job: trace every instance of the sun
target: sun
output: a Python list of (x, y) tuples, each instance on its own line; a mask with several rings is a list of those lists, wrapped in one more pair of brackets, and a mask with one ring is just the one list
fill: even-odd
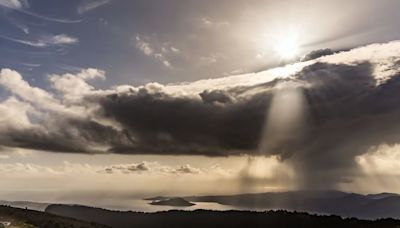
[(299, 51), (299, 45), (298, 40), (296, 36), (292, 35), (293, 36), (287, 36), (282, 39), (278, 40), (276, 43), (275, 50), (278, 55), (283, 59), (292, 59), (296, 57), (298, 55)]

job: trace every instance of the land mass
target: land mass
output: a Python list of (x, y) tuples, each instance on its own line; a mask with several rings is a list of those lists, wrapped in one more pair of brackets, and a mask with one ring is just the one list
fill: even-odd
[(116, 228), (130, 228), (134, 227), (149, 228), (162, 228), (166, 227), (177, 228), (184, 228), (191, 227), (195, 228), (214, 227), (240, 228), (247, 227), (255, 228), (262, 227), (306, 227), (310, 228), (317, 227), (335, 228), (339, 227), (344, 228), (356, 228), (360, 227), (377, 228), (394, 228), (400, 226), (400, 221), (392, 219), (381, 219), (373, 221), (367, 220), (361, 220), (353, 218), (342, 218), (338, 216), (329, 215), (313, 215), (305, 213), (282, 211), (255, 212), (247, 211), (210, 211), (206, 210), (184, 211), (179, 211), (175, 210), (151, 213), (114, 211), (98, 208), (75, 205), (49, 205), (45, 212), (53, 214), (65, 216), (89, 222), (94, 222), (104, 224)]
[(75, 218), (70, 218), (58, 215), (51, 214), (27, 209), (16, 208), (8, 206), (0, 206), (0, 228), (6, 227), (31, 228), (65, 228), (108, 228), (110, 227), (105, 225), (94, 223), (96, 222), (81, 221)]
[(332, 190), (324, 191), (301, 191), (273, 192), (250, 194), (245, 194), (222, 196), (198, 196), (182, 197), (186, 200), (192, 202), (213, 202), (225, 205), (229, 205), (236, 209), (259, 210), (263, 210), (280, 209), (294, 211), (300, 211), (321, 214), (332, 214), (347, 217), (355, 217), (363, 219), (392, 218), (400, 218), (400, 195), (392, 193), (385, 193), (364, 195), (360, 194), (343, 192)]
[(183, 207), (189, 207), (195, 205), (194, 203), (189, 202), (186, 200), (182, 198), (177, 197), (175, 198), (169, 198), (158, 200), (154, 200), (149, 204), (154, 205), (166, 206)]

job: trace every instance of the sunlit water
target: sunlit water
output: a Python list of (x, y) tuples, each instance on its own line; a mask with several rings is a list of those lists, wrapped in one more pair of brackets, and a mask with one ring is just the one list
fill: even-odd
[(106, 209), (113, 210), (132, 211), (149, 212), (153, 212), (173, 210), (196, 210), (200, 209), (209, 210), (216, 210), (220, 211), (227, 210), (239, 210), (239, 208), (227, 205), (222, 205), (217, 203), (209, 202), (193, 202), (193, 203), (197, 204), (189, 207), (180, 207), (168, 206), (154, 205), (148, 204), (152, 202), (151, 201), (145, 200), (141, 200), (137, 199), (139, 200), (131, 200), (129, 201), (129, 205), (98, 205), (99, 206)]

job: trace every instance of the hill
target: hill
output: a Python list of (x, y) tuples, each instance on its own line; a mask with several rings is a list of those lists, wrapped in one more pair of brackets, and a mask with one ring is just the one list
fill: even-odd
[(25, 209), (26, 208), (32, 210), (40, 211), (44, 211), (47, 206), (51, 204), (49, 203), (43, 203), (27, 201), (10, 201), (0, 200), (0, 205), (10, 206), (13, 207), (17, 208), (21, 208)]
[(338, 216), (316, 215), (312, 215), (304, 213), (281, 211), (258, 212), (242, 211), (208, 211), (204, 210), (188, 211), (168, 211), (152, 213), (112, 211), (98, 208), (74, 205), (49, 205), (45, 212), (66, 216), (90, 222), (95, 222), (105, 224), (117, 228), (130, 228), (134, 227), (153, 228), (169, 227), (174, 228), (198, 227), (205, 228), (222, 227), (235, 228), (252, 227), (250, 228), (267, 227), (305, 227), (309, 228), (316, 227), (336, 228), (339, 227), (344, 228), (348, 227), (355, 228), (359, 227), (368, 228), (373, 228), (377, 227), (384, 228), (400, 227), (400, 221), (392, 219), (383, 219), (374, 221), (360, 220), (353, 218), (344, 219)]
[(7, 206), (0, 206), (0, 227), (2, 227), (34, 228), (38, 227), (43, 228), (90, 228), (107, 228), (108, 226), (97, 224), (93, 222), (81, 221), (75, 219), (47, 213), (27, 209), (15, 208)]

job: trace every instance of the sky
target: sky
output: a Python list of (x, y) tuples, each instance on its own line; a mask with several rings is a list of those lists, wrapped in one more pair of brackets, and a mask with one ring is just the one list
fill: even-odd
[(398, 86), (400, 57), (399, 2), (394, 0), (314, 1), (248, 1), (104, 0), (0, 0), (0, 179), (2, 183), (1, 199), (83, 203), (121, 206), (126, 200), (161, 195), (223, 194), (301, 189), (337, 189), (360, 192), (400, 192), (400, 156)]

